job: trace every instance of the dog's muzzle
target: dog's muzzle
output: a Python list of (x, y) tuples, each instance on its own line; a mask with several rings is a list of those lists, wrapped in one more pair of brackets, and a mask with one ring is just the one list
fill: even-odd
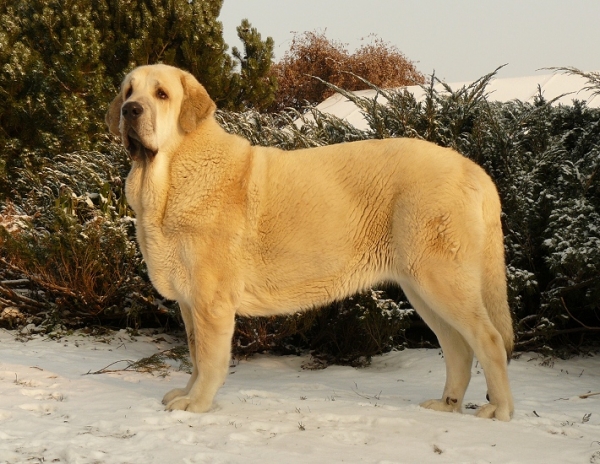
[(133, 101), (125, 103), (122, 107), (121, 112), (122, 117), (126, 123), (127, 130), (124, 136), (125, 140), (124, 141), (131, 158), (136, 161), (150, 160), (154, 158), (156, 152), (145, 145), (135, 128), (138, 122), (138, 119), (144, 114), (144, 108), (140, 103)]

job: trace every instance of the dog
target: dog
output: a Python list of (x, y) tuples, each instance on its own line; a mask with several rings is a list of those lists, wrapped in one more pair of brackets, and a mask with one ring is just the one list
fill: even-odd
[(481, 417), (510, 421), (514, 408), (506, 367), (513, 348), (513, 327), (508, 303), (500, 201), (494, 184), (482, 168), (455, 151), (424, 141), (406, 138), (361, 141), (286, 152), (276, 148), (253, 146), (244, 138), (225, 132), (214, 119), (215, 105), (202, 85), (188, 72), (166, 65), (149, 65), (136, 68), (124, 78), (120, 91), (110, 105), (105, 119), (110, 131), (121, 139), (133, 162), (126, 181), (126, 197), (136, 215), (136, 236), (153, 284), (164, 297), (179, 302), (194, 370), (185, 388), (170, 391), (162, 398), (167, 410), (208, 411), (227, 375), (236, 315), (267, 316), (322, 306), (386, 281), (399, 285), (419, 315), (435, 333), (444, 352), (447, 376), (442, 398), (425, 401), (420, 406), (438, 411), (460, 412), (470, 377), (474, 354), (485, 372), (489, 401), (476, 412)]

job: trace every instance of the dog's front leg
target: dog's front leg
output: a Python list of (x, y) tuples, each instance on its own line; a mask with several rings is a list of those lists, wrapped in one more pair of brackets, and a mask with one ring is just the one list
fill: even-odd
[[(193, 332), (193, 338), (189, 345), (194, 366), (194, 372), (185, 390), (173, 391), (174, 396), (165, 407), (169, 410), (185, 410), (193, 412), (205, 412), (210, 408), (217, 391), (224, 383), (228, 370), (231, 352), (231, 342), (234, 330), (235, 320), (235, 311), (227, 304), (214, 304), (209, 308), (199, 305), (191, 309), (191, 316), (188, 320), (184, 319), (188, 336)], [(192, 324), (192, 331), (186, 327), (188, 323)]]
[(196, 360), (195, 340), (194, 331), (194, 327), (192, 315), (192, 308), (187, 304), (180, 302), (179, 305), (186, 332), (188, 347), (193, 368), (191, 376), (185, 388), (177, 388), (169, 391), (163, 398), (162, 404), (167, 405), (176, 398), (187, 395), (190, 391), (198, 376), (198, 366)]

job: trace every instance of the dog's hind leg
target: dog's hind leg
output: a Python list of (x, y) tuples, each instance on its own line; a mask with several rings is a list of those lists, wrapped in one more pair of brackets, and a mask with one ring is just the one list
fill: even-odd
[(465, 270), (466, 266), (454, 263), (445, 265), (438, 262), (421, 275), (420, 285), (414, 285), (413, 290), (418, 287), (418, 294), (431, 310), (461, 335), (471, 348), (482, 366), (486, 379), (490, 402), (477, 412), (478, 417), (495, 418), (505, 421), (510, 420), (514, 409), (507, 371), (507, 354), (502, 337), (491, 321), (483, 301), (478, 277)]
[(437, 315), (409, 285), (402, 285), (403, 290), (410, 302), (420, 316), (435, 333), (442, 348), (446, 366), (446, 381), (443, 394), (441, 399), (433, 399), (420, 403), (422, 407), (439, 411), (460, 412), (464, 396), (470, 380), (473, 357), (473, 351), (459, 332)]

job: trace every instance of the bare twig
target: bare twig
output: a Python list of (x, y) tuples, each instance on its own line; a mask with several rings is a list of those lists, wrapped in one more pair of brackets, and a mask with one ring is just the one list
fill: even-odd
[(30, 279), (22, 278), (24, 279), (20, 279), (6, 280), (0, 281), (0, 285), (9, 287), (25, 285), (30, 283)]
[[(132, 366), (136, 364), (136, 361), (128, 360), (120, 360), (112, 363), (96, 371), (88, 371), (85, 375), (95, 375), (108, 373), (119, 372), (123, 372), (129, 370)], [(129, 363), (126, 367), (122, 369), (108, 369), (114, 365), (123, 362)]]
[(354, 386), (355, 384), (355, 388), (352, 388), (352, 391), (359, 396), (366, 399), (371, 400), (371, 399), (380, 400), (381, 395), (382, 391), (381, 390), (378, 394), (370, 396), (366, 394), (360, 393), (358, 390), (358, 386), (355, 381)]
[(4, 286), (0, 284), (0, 294), (4, 295), (7, 298), (16, 305), (19, 303), (23, 306), (32, 309), (41, 309), (45, 308), (45, 304), (20, 294), (11, 289)]
[(567, 306), (563, 298), (561, 297), (560, 299), (564, 308), (571, 318), (578, 323), (584, 328), (587, 330), (592, 331), (600, 331), (600, 327), (592, 327), (588, 326), (582, 322), (572, 315)]
[[(179, 370), (185, 370), (187, 364), (184, 359), (186, 351), (186, 346), (172, 348), (158, 352), (148, 357), (136, 361), (128, 360), (122, 360), (116, 361), (96, 371), (88, 371), (85, 375), (95, 375), (108, 373), (132, 371), (139, 372), (151, 372), (158, 371), (166, 373), (170, 366), (164, 361), (167, 359), (178, 360), (180, 364)], [(110, 369), (110, 367), (123, 362), (127, 363), (126, 367), (119, 369)]]

